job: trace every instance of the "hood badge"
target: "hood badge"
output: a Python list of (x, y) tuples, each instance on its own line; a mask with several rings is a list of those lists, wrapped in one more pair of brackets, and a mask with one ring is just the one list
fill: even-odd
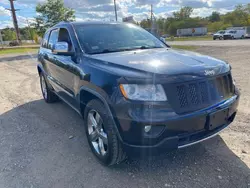
[(215, 75), (215, 71), (213, 70), (205, 70), (204, 73), (205, 76), (214, 76)]

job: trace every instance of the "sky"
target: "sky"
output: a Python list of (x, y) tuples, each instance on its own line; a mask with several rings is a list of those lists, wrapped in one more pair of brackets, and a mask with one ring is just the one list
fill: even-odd
[[(245, 4), (249, 3), (249, 0), (116, 0), (117, 4), (118, 16), (118, 20), (121, 21), (123, 17), (133, 16), (136, 21), (139, 21), (146, 18), (149, 18), (150, 10), (150, 4), (154, 5), (153, 6), (154, 13), (156, 17), (163, 17), (165, 18), (171, 16), (174, 11), (178, 11), (181, 7), (186, 6), (190, 6), (194, 8), (193, 14), (192, 15), (193, 17), (197, 16), (204, 17), (209, 16), (213, 11), (217, 11), (223, 14), (233, 10), (237, 4)], [(76, 21), (96, 20), (107, 21), (114, 21), (115, 17), (114, 12), (113, 0), (64, 0), (65, 6), (71, 8), (73, 8), (76, 12)], [(16, 12), (19, 26), (23, 27), (34, 21), (34, 17), (37, 16), (35, 8), (38, 3), (43, 3), (47, 0), (15, 0), (15, 8), (20, 10)], [(10, 13), (11, 12), (5, 9), (10, 7), (9, 0), (0, 0), (0, 29), (7, 27), (13, 27), (12, 18)]]

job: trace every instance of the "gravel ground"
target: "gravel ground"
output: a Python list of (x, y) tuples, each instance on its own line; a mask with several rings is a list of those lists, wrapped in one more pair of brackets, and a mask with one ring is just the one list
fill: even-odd
[(36, 58), (32, 58), (32, 55), (19, 55), (15, 57), (6, 56), (0, 58), (0, 159), (0, 188), (30, 188), (68, 187), (72, 188), (85, 187), (89, 188), (96, 187), (114, 187), (118, 188), (133, 187), (164, 187), (191, 188), (208, 187), (215, 188), (219, 187), (232, 188), (238, 187), (243, 188), (250, 188), (250, 115), (250, 86), (250, 57), (249, 48), (244, 47), (228, 48), (203, 47), (196, 50), (202, 53), (214, 56), (228, 61), (233, 66), (233, 75), (242, 93), (241, 101), (238, 115), (234, 123), (219, 136), (207, 141), (188, 148), (151, 158), (135, 159), (129, 159), (124, 163), (114, 167), (108, 168), (101, 165), (97, 162), (89, 149), (83, 128), (83, 122), (79, 115), (62, 102), (50, 105), (46, 104), (41, 98), (38, 77), (36, 70)]
[(238, 47), (236, 48), (240, 47), (240, 48), (244, 46), (245, 47), (250, 47), (250, 39), (238, 39), (236, 40), (226, 40), (204, 41), (165, 41), (170, 45), (182, 45), (199, 46), (205, 46), (222, 47), (227, 47), (229, 46)]

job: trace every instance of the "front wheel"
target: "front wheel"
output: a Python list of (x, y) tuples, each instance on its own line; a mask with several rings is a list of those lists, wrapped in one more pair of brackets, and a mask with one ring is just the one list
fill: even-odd
[(93, 153), (98, 160), (98, 161), (107, 166), (110, 166), (121, 162), (126, 159), (126, 155), (118, 138), (116, 133), (115, 126), (113, 122), (107, 113), (107, 111), (104, 106), (102, 102), (98, 100), (91, 100), (87, 105), (85, 109), (84, 116), (85, 129), (87, 137), (88, 142)]

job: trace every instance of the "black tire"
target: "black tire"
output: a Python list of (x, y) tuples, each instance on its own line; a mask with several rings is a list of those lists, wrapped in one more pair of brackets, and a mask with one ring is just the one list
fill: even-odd
[[(126, 159), (126, 154), (123, 150), (122, 145), (117, 135), (115, 128), (116, 125), (114, 125), (112, 120), (107, 113), (107, 108), (106, 110), (103, 104), (100, 100), (94, 99), (96, 100), (91, 100), (87, 105), (84, 112), (84, 124), (88, 142), (91, 149), (93, 153), (100, 163), (106, 166), (109, 166), (121, 163), (123, 161)], [(107, 139), (108, 143), (106, 148), (107, 150), (105, 155), (98, 154), (92, 143), (88, 129), (88, 116), (93, 110), (99, 113), (100, 116), (102, 120), (102, 125), (106, 134), (107, 134)]]
[(219, 40), (223, 40), (223, 37), (219, 37)]
[[(57, 95), (52, 92), (50, 88), (49, 88), (45, 78), (43, 74), (44, 73), (41, 73), (39, 74), (40, 78), (40, 82), (41, 90), (44, 100), (48, 103), (53, 103), (58, 101), (59, 99)], [(43, 80), (44, 78), (45, 85), (47, 92), (47, 94), (44, 93), (42, 84)]]

